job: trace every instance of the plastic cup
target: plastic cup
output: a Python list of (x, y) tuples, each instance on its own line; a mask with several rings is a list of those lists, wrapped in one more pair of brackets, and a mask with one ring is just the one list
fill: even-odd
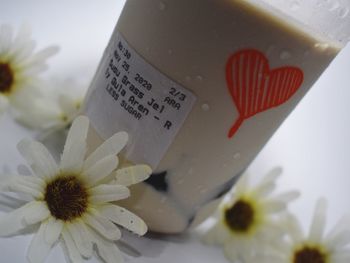
[(349, 39), (350, 33), (349, 2), (337, 1), (222, 0), (128, 0), (121, 15), (90, 88), (83, 112), (90, 117), (93, 131), (90, 135), (89, 144), (92, 149), (118, 130), (126, 130), (131, 138), (122, 155), (126, 165), (137, 163), (149, 163), (155, 171), (147, 182), (131, 187), (131, 197), (122, 203), (142, 217), (152, 231), (167, 233), (178, 233), (203, 221), (250, 163), (284, 120), (323, 72)]

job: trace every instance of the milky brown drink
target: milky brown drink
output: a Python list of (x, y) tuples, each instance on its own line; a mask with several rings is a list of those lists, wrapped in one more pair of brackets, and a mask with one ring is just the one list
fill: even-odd
[(151, 230), (158, 232), (173, 233), (184, 231), (194, 222), (200, 222), (211, 205), (231, 188), (238, 176), (248, 165), (291, 111), (297, 104), (343, 46), (339, 41), (333, 40), (318, 30), (307, 26), (262, 1), (226, 0), (128, 0), (118, 22), (91, 86), (85, 104), (84, 113), (90, 118), (93, 131), (89, 139), (90, 148), (95, 147), (115, 132), (123, 130), (129, 132), (130, 140), (122, 155), (127, 164), (146, 163), (152, 166), (154, 173), (147, 181), (132, 188), (132, 196), (122, 203), (143, 218)]

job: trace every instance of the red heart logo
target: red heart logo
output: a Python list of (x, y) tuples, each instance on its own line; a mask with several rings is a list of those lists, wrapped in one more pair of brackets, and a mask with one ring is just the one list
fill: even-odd
[(282, 104), (292, 97), (302, 84), (304, 79), (303, 71), (299, 68), (288, 66), (270, 70), (268, 60), (263, 53), (257, 50), (249, 49), (240, 51), (232, 55), (229, 59), (226, 66), (226, 78), (229, 91), (233, 99), (239, 113), (239, 117), (229, 131), (228, 136), (230, 139), (235, 134), (245, 119), (247, 119), (259, 113)]

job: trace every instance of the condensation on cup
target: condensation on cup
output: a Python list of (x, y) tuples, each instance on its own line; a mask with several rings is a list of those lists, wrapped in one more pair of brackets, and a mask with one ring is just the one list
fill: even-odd
[(127, 0), (119, 20), (101, 61), (85, 102), (84, 113), (90, 118), (93, 131), (89, 136), (89, 145), (92, 149), (117, 131), (127, 131), (131, 139), (122, 154), (124, 165), (148, 163), (155, 172), (147, 181), (132, 188), (132, 196), (122, 203), (143, 218), (152, 231), (166, 233), (179, 233), (202, 221), (234, 183), (284, 120), (347, 42), (350, 34), (348, 1), (338, 1), (218, 0)]

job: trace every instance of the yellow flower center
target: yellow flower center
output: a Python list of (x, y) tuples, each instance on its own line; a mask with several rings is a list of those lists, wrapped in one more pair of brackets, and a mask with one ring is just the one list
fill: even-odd
[(87, 211), (89, 194), (85, 186), (77, 177), (72, 175), (72, 176), (59, 177), (46, 185), (45, 200), (50, 211), (52, 216), (60, 220), (67, 221), (71, 221), (80, 217)]
[(326, 254), (319, 249), (317, 248), (306, 246), (305, 246), (300, 249), (296, 251), (295, 250), (293, 261), (293, 263), (327, 263), (326, 256)]
[(12, 85), (14, 81), (14, 78), (13, 73), (10, 67), (7, 63), (1, 63), (0, 61), (0, 93), (9, 93), (11, 90)]
[(238, 200), (237, 202), (233, 204), (233, 206), (225, 210), (225, 221), (226, 223), (232, 231), (237, 232), (248, 232), (253, 225), (254, 221), (254, 210), (250, 203), (246, 201), (242, 200)]
[(61, 118), (63, 122), (67, 122), (68, 120), (68, 116), (64, 114), (61, 116)]

